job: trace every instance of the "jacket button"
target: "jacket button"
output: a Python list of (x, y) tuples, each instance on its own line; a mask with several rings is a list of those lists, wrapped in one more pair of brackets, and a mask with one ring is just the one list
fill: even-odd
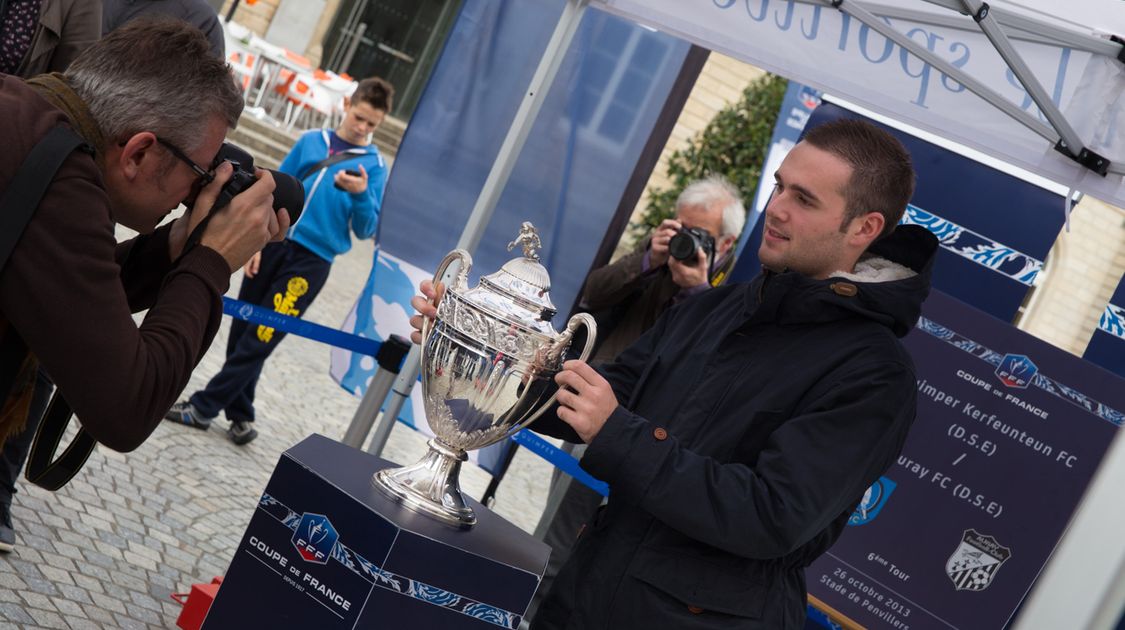
[(667, 431), (663, 428), (658, 427), (654, 430), (653, 434), (656, 440), (661, 441), (665, 440), (668, 436)]
[(853, 284), (845, 282), (838, 282), (830, 284), (830, 289), (838, 295), (846, 297), (851, 297), (856, 295), (858, 291), (857, 287)]
[(700, 614), (704, 612), (704, 609), (700, 607), (692, 605), (693, 606), (688, 606), (688, 611), (692, 613), (693, 614)]

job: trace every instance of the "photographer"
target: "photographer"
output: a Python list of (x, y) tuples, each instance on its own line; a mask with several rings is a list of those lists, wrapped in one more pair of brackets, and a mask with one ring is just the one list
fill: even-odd
[[(337, 129), (316, 129), (304, 133), (280, 165), (280, 171), (301, 179), (308, 193), (304, 212), (285, 241), (268, 246), (247, 263), (238, 300), (261, 305), (287, 315), (300, 316), (306, 312), (327, 280), (334, 258), (352, 248), (351, 233), (362, 239), (375, 235), (388, 169), (377, 148), (371, 144), (371, 135), (392, 108), (393, 86), (379, 77), (361, 80), (350, 98), (345, 99), (345, 115)], [(266, 326), (252, 326), (241, 320), (232, 323), (224, 365), (204, 389), (171, 407), (166, 419), (206, 431), (221, 410), (230, 422), (228, 436), (235, 444), (244, 445), (256, 438), (254, 400), (257, 383), (266, 360), (286, 334)]]
[[(273, 176), (260, 170), (257, 181), (213, 216), (195, 247), (185, 247), (191, 233), (207, 215), (233, 170), (228, 162), (209, 170), (229, 128), (235, 126), (242, 109), (241, 94), (224, 63), (210, 55), (208, 43), (197, 29), (179, 21), (137, 20), (90, 47), (62, 74), (43, 75), (26, 81), (0, 74), (0, 114), (5, 122), (6, 151), (0, 154), (0, 189), (6, 192), (19, 186), (16, 175), (35, 146), (59, 125), (72, 129), (89, 146), (68, 153), (24, 227), (13, 225), (19, 207), (6, 206), (0, 216), (0, 233), (15, 241), (0, 273), (0, 440), (38, 421), (43, 409), (30, 409), (37, 364), (41, 364), (89, 434), (113, 450), (130, 451), (145, 441), (186, 383), (220, 325), (222, 297), (232, 273), (272, 239), (281, 237), (290, 226), (287, 212), (273, 210)], [(184, 200), (194, 198), (191, 212), (165, 226), (155, 227)], [(140, 236), (118, 245), (113, 234), (116, 222), (139, 232)], [(148, 310), (139, 328), (131, 313)]]
[[(26, 78), (47, 72), (64, 71), (74, 58), (99, 38), (99, 3), (80, 0), (42, 0), (42, 2), (0, 2), (0, 73)], [(15, 537), (10, 511), (17, 490), (16, 483), (28, 454), (35, 432), (35, 425), (14, 433), (3, 443), (0, 453), (0, 552), (9, 552), (14, 548)], [(48, 399), (54, 387), (44, 374), (36, 374), (36, 396), (41, 399), (40, 408)]]
[[(720, 283), (732, 265), (734, 259), (729, 254), (745, 223), (745, 211), (737, 189), (721, 176), (713, 175), (689, 184), (676, 199), (676, 218), (664, 220), (655, 232), (635, 252), (590, 273), (586, 280), (582, 306), (597, 315), (600, 336), (598, 347), (590, 362), (595, 365), (610, 361), (652, 325), (668, 307)], [(602, 500), (601, 495), (583, 485), (567, 479), (561, 488), (557, 483), (559, 475), (556, 470), (551, 488), (564, 493), (550, 522), (543, 539), (552, 549), (546, 573), (529, 612), (530, 617), (566, 559), (579, 533), (590, 521)], [(575, 445), (571, 453), (580, 458), (585, 445)], [(674, 244), (678, 256), (673, 256), (669, 246)]]
[[(713, 175), (689, 184), (677, 198), (675, 219), (665, 219), (654, 233), (635, 252), (590, 273), (585, 285), (581, 306), (597, 316), (600, 335), (598, 348), (590, 363), (598, 364), (610, 361), (651, 326), (669, 306), (720, 284), (734, 262), (729, 254), (744, 226), (746, 215), (738, 190), (723, 177)], [(670, 245), (681, 232), (680, 245), (695, 243), (695, 248), (684, 247), (684, 258), (671, 256)]]

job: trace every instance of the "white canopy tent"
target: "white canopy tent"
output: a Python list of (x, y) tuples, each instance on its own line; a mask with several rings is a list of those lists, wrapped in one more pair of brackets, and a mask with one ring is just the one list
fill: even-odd
[(892, 118), (952, 140), (1118, 206), (1125, 204), (1125, 53), (1122, 44), (1110, 37), (1125, 34), (1125, 5), (1119, 0), (1029, 0), (983, 3), (979, 0), (882, 0), (878, 3), (847, 0), (595, 0), (592, 5), (675, 35), (825, 91)]

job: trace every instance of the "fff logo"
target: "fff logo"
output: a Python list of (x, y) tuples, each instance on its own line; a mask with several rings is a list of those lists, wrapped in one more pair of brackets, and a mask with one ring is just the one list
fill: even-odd
[(326, 564), (331, 553), (338, 540), (338, 533), (325, 515), (309, 513), (304, 513), (291, 539), (292, 543), (305, 561), (321, 564)]
[(1025, 355), (1006, 354), (995, 371), (996, 375), (1004, 385), (1014, 388), (1027, 388), (1033, 378), (1038, 371), (1037, 366)]

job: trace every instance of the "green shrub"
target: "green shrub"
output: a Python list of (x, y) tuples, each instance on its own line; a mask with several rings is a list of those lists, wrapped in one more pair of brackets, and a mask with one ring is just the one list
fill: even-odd
[(742, 194), (744, 204), (749, 207), (756, 191), (766, 153), (787, 85), (787, 80), (776, 75), (766, 74), (750, 83), (744, 90), (739, 101), (720, 110), (704, 129), (691, 140), (688, 146), (673, 153), (668, 162), (668, 174), (673, 186), (663, 190), (650, 189), (648, 204), (639, 221), (630, 224), (628, 236), (636, 242), (643, 238), (665, 219), (675, 216), (675, 200), (689, 183), (711, 174), (721, 174), (734, 184)]

